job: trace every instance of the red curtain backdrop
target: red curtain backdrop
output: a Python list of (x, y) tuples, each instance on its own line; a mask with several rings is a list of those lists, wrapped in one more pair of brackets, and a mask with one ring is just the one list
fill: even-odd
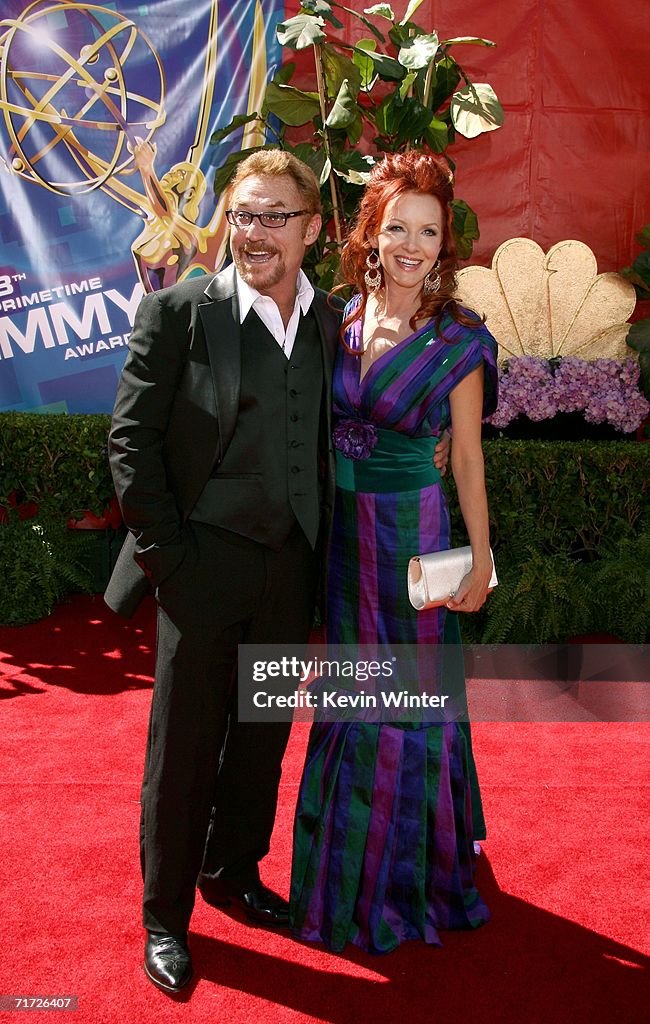
[[(497, 49), (455, 46), (454, 55), (473, 81), (492, 84), (507, 114), (504, 127), (473, 140), (459, 140), (450, 151), (456, 163), (456, 193), (477, 211), (481, 233), (471, 261), (489, 265), (495, 247), (508, 238), (521, 235), (533, 238), (545, 249), (561, 239), (574, 238), (585, 242), (595, 251), (600, 272), (627, 266), (639, 250), (633, 235), (650, 220), (650, 58), (647, 0), (614, 3), (610, 0), (510, 0), (425, 0), (412, 17), (415, 22), (443, 39), (465, 34), (493, 39)], [(369, 34), (358, 21), (337, 8), (335, 13), (346, 26), (340, 37), (350, 41)], [(407, 0), (393, 0), (393, 8), (399, 19), (406, 13)], [(287, 16), (297, 13), (298, 4), (288, 3)]]

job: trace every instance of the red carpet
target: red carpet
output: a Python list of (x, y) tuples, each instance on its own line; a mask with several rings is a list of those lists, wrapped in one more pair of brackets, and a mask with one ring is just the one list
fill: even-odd
[[(641, 1024), (650, 1005), (647, 864), (648, 855), (647, 724), (480, 724), (474, 732), (490, 834), (480, 859), (479, 884), (494, 917), (479, 933), (447, 933), (443, 950), (411, 942), (387, 957), (372, 958), (351, 948), (347, 956), (336, 956), (251, 927), (197, 902), (190, 935), (197, 977), (181, 1000), (172, 1001), (146, 981), (141, 966), (143, 933), (139, 925), (138, 798), (152, 672), (153, 610), (150, 604), (129, 624), (105, 610), (100, 598), (77, 597), (41, 625), (0, 629), (1, 710), (2, 940), (0, 996), (78, 995), (80, 1009), (74, 1017), (52, 1010), (46, 1019), (90, 1022), (163, 1022), (180, 1020), (216, 1024), (379, 1021), (466, 1022), (470, 1024)], [(291, 819), (306, 737), (305, 726), (295, 728), (287, 756), (274, 844), (264, 870), (265, 881), (287, 893)]]

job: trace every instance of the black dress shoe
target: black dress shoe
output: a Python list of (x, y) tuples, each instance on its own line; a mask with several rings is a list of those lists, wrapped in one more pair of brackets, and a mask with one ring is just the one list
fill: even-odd
[(230, 889), (226, 882), (207, 880), (198, 886), (204, 900), (210, 905), (221, 908), (234, 904), (240, 907), (248, 919), (262, 926), (275, 927), (287, 926), (289, 921), (289, 903), (260, 882), (245, 891)]
[(168, 992), (177, 992), (188, 984), (192, 976), (192, 962), (185, 938), (167, 934), (160, 934), (148, 932), (145, 946), (144, 969), (150, 980), (158, 987)]

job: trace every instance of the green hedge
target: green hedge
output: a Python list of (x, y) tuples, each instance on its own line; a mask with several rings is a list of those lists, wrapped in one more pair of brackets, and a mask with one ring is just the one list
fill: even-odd
[[(492, 540), (500, 583), (479, 615), (463, 617), (463, 637), (474, 642), (546, 643), (585, 633), (609, 633), (629, 642), (644, 642), (650, 633), (650, 444), (625, 441), (602, 442), (584, 441), (558, 442), (500, 440), (484, 441)], [(463, 526), (452, 495), (454, 543), (463, 537)]]
[(98, 515), (104, 511), (114, 493), (107, 457), (107, 438), (110, 421), (109, 415), (49, 415), (9, 412), (0, 414), (0, 507), (8, 508), (15, 499), (21, 504), (33, 502), (61, 519), (80, 518), (87, 510)]
[[(479, 615), (462, 617), (464, 639), (475, 642), (553, 642), (581, 633), (610, 633), (629, 642), (645, 642), (649, 637), (650, 606), (650, 444), (630, 442), (545, 442), (498, 439), (484, 442), (492, 540), (500, 583)], [(5, 510), (5, 524), (0, 530), (0, 557), (4, 569), (0, 586), (0, 622), (22, 622), (45, 616), (59, 599), (72, 589), (101, 589), (117, 546), (112, 532), (100, 543), (111, 546), (111, 557), (102, 554), (102, 572), (89, 568), (90, 536), (65, 528), (66, 521), (89, 511), (100, 515), (113, 495), (105, 448), (109, 416), (0, 413), (0, 509)], [(464, 533), (450, 480), (454, 543), (462, 544)], [(39, 507), (35, 518), (21, 520), (19, 511), (32, 501)]]
[(110, 417), (106, 415), (48, 415), (10, 412), (0, 414), (0, 549), (0, 624), (21, 624), (48, 616), (58, 601), (73, 591), (93, 592), (102, 589), (119, 545), (119, 537), (114, 530), (92, 531), (67, 529), (67, 521), (82, 518), (86, 511), (101, 516), (114, 494), (107, 458), (107, 439)]

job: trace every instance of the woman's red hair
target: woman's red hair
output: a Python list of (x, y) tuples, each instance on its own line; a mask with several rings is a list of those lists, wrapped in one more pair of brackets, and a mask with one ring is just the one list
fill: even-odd
[(359, 305), (344, 321), (342, 332), (353, 322), (364, 315), (369, 291), (365, 282), (366, 260), (371, 248), (369, 237), (378, 235), (387, 205), (403, 193), (414, 192), (429, 194), (439, 199), (443, 213), (443, 238), (439, 256), (438, 272), (441, 278), (439, 291), (429, 294), (421, 293), (419, 306), (409, 323), (414, 331), (418, 321), (439, 317), (445, 308), (454, 319), (469, 323), (477, 322), (465, 316), (454, 299), (458, 262), (452, 227), (453, 210), (450, 204), (453, 198), (452, 176), (449, 166), (442, 157), (420, 150), (410, 150), (404, 153), (388, 154), (374, 166), (359, 206), (356, 218), (343, 249), (341, 259), (342, 277), (362, 296)]

